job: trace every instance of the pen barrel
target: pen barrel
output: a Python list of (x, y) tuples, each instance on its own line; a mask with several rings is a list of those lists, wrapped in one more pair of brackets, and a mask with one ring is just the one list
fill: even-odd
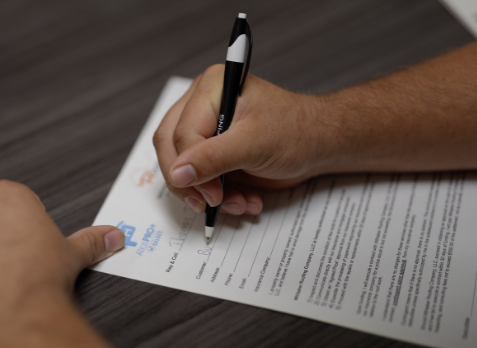
[[(219, 205), (215, 207), (210, 207), (207, 203), (206, 207), (205, 216), (205, 226), (211, 227), (215, 226), (220, 208), (220, 203)], [(223, 173), (220, 177), (223, 187), (224, 181), (224, 176)]]
[(215, 136), (219, 135), (228, 129), (232, 121), (238, 96), (244, 63), (226, 61), (225, 68), (223, 90), (221, 103), (218, 124)]
[[(220, 135), (228, 129), (232, 121), (238, 96), (244, 63), (226, 61), (225, 68), (223, 90), (217, 128), (215, 136)], [(217, 221), (220, 205), (211, 208), (207, 203), (205, 213), (205, 225), (209, 227), (214, 227)], [(220, 177), (223, 187), (224, 181), (224, 173)]]
[[(250, 61), (253, 40), (249, 25), (246, 19), (246, 14), (240, 13), (234, 24), (227, 53), (224, 75), (223, 89), (220, 109), (215, 136), (220, 135), (228, 129), (233, 119), (238, 95), (240, 95), (247, 75)], [(206, 218), (206, 227), (213, 227), (215, 226), (220, 208), (220, 205), (211, 208), (207, 203), (205, 212)], [(220, 177), (223, 188), (224, 180), (224, 173)], [(247, 52), (247, 59), (244, 72), (244, 64)], [(207, 228), (206, 229), (206, 237), (207, 235)]]

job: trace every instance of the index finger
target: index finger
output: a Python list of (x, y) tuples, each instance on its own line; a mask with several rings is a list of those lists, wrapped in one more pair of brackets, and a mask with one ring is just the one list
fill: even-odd
[(210, 67), (206, 70), (194, 91), (184, 108), (176, 126), (173, 137), (174, 142), (178, 155), (199, 142), (209, 138), (215, 134), (223, 87), (224, 69), (224, 65), (215, 65)]
[(187, 203), (196, 213), (201, 213), (205, 208), (205, 201), (201, 194), (193, 188), (178, 188), (172, 185), (168, 175), (171, 165), (178, 155), (173, 140), (173, 136), (174, 130), (180, 118), (185, 105), (190, 98), (201, 78), (199, 75), (194, 81), (189, 89), (171, 108), (166, 114), (154, 135), (153, 141), (156, 151), (160, 168), (169, 191), (179, 198)]

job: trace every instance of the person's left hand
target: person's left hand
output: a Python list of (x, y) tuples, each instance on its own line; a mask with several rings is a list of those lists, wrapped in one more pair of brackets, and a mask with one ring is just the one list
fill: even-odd
[(106, 258), (124, 246), (125, 237), (122, 231), (112, 226), (98, 226), (85, 228), (65, 238), (46, 212), (39, 198), (27, 187), (21, 184), (5, 180), (0, 180), (0, 324), (3, 334), (0, 334), (0, 343), (10, 344), (6, 336), (18, 329), (19, 321), (41, 317), (36, 323), (48, 320), (48, 310), (55, 309), (57, 313), (65, 313), (60, 308), (74, 308), (72, 298), (74, 283), (79, 272), (86, 267)]

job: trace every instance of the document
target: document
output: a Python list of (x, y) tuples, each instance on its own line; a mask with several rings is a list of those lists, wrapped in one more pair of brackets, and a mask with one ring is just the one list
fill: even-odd
[(191, 80), (175, 77), (170, 79), (94, 222), (118, 226), (126, 235), (126, 248), (94, 267), (98, 271), (196, 293), (274, 310), (415, 343), (439, 347), (477, 347), (477, 310), (475, 302), (477, 274), (477, 175), (473, 172), (402, 174), (371, 174), (316, 177), (295, 188), (283, 191), (258, 191), (264, 202), (263, 212), (258, 216), (242, 216), (220, 215), (210, 244), (206, 245), (204, 237), (204, 215), (198, 215), (168, 191), (160, 171), (152, 143), (153, 134), (167, 110), (189, 87)]
[(443, 6), (447, 8), (457, 19), (473, 36), (477, 38), (477, 0), (439, 0)]

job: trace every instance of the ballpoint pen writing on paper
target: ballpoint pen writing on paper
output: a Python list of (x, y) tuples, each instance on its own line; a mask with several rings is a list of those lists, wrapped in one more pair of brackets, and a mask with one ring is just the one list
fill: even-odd
[[(238, 17), (236, 18), (228, 48), (226, 59), (222, 97), (216, 132), (215, 136), (220, 135), (228, 129), (233, 118), (237, 98), (241, 93), (248, 72), (253, 44), (253, 40), (249, 24), (244, 13), (239, 13)], [(205, 234), (206, 242), (208, 245), (212, 236), (220, 208), (220, 205), (213, 207), (207, 205), (206, 209), (205, 228)], [(220, 177), (222, 184), (224, 184), (224, 173)], [(247, 52), (247, 60), (244, 59)], [(248, 54), (247, 51), (247, 41), (248, 43)]]

